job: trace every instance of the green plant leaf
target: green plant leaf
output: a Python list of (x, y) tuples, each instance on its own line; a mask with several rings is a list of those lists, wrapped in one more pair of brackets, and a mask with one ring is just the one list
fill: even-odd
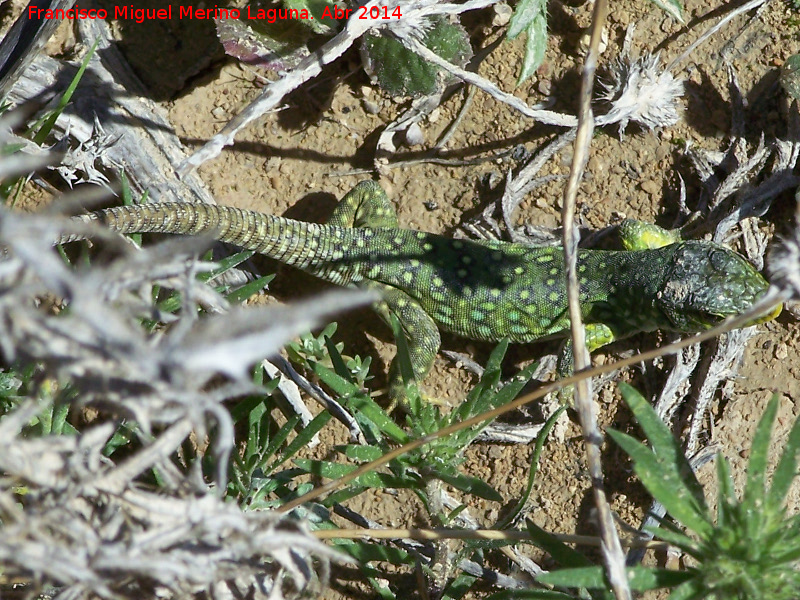
[(716, 469), (718, 484), (717, 519), (716, 527), (722, 529), (734, 525), (731, 521), (730, 509), (738, 504), (738, 499), (734, 488), (734, 484), (731, 476), (729, 464), (723, 455), (717, 455), (716, 460)]
[(630, 436), (621, 432), (609, 429), (607, 433), (633, 460), (636, 474), (653, 497), (663, 504), (671, 515), (685, 526), (696, 531), (702, 537), (708, 537), (712, 531), (712, 527), (696, 502), (693, 495), (678, 474), (673, 470), (672, 465), (663, 460), (659, 460), (650, 449)]
[[(536, 577), (536, 581), (543, 584), (569, 588), (608, 589), (608, 585), (603, 568), (599, 566), (562, 569), (544, 574)], [(639, 566), (626, 568), (626, 573), (631, 590), (636, 591), (644, 591), (666, 587), (672, 587), (684, 583), (693, 576), (691, 573)]]
[(530, 467), (526, 487), (516, 504), (500, 522), (496, 526), (497, 529), (505, 529), (511, 525), (526, 505), (532, 492), (541, 454), (544, 448), (545, 442), (560, 416), (567, 409), (566, 405), (562, 406), (549, 417), (537, 436), (535, 446), (531, 458)]
[(697, 579), (690, 579), (673, 590), (669, 597), (669, 600), (699, 600), (708, 597), (702, 585), (702, 582)]
[(300, 416), (294, 415), (274, 434), (266, 447), (261, 453), (260, 460), (254, 467), (263, 467), (266, 463), (278, 450), (285, 442), (291, 432), (300, 422)]
[[(329, 479), (338, 479), (348, 475), (358, 467), (354, 465), (348, 465), (317, 460), (295, 458), (294, 463), (304, 472)], [(400, 488), (417, 487), (420, 483), (407, 479), (403, 479), (390, 474), (374, 472), (367, 472), (353, 480), (350, 485), (364, 486), (372, 488)]]
[(225, 296), (226, 300), (232, 304), (238, 304), (245, 301), (252, 296), (262, 291), (272, 280), (276, 276), (273, 274), (260, 277), (244, 285), (229, 293)]
[(478, 577), (463, 572), (460, 573), (447, 584), (440, 597), (441, 600), (459, 600), (467, 595), (467, 594), (478, 580)]
[(352, 384), (356, 385), (351, 373), (345, 364), (341, 354), (329, 336), (325, 334), (324, 339), (326, 348), (334, 370), (338, 375)]
[(619, 388), (623, 397), (646, 436), (656, 456), (661, 460), (665, 460), (670, 467), (683, 481), (697, 503), (699, 508), (704, 514), (708, 511), (703, 490), (681, 448), (668, 427), (659, 417), (654, 409), (636, 389), (625, 383), (620, 383)]
[(760, 511), (765, 496), (766, 486), (766, 475), (770, 442), (773, 424), (778, 411), (778, 398), (775, 394), (770, 400), (757, 426), (751, 443), (750, 456), (747, 469), (747, 479), (742, 501), (742, 507), (746, 515)]
[(678, 571), (660, 568), (639, 566), (626, 568), (630, 588), (634, 591), (644, 591), (669, 587), (674, 587), (683, 583), (692, 578), (694, 574), (684, 571)]
[(383, 600), (397, 600), (397, 597), (390, 588), (384, 585), (385, 580), (383, 577), (384, 573), (382, 573), (373, 577), (368, 577), (367, 580), (370, 585), (375, 591), (379, 598)]
[(334, 371), (324, 366), (318, 362), (312, 362), (312, 369), (322, 382), (329, 387), (340, 397), (346, 397), (358, 394), (360, 391), (357, 385), (351, 381), (341, 376)]
[(526, 49), (522, 68), (517, 81), (517, 85), (521, 84), (540, 67), (544, 60), (547, 44), (547, 26), (546, 11), (535, 17), (527, 30)]
[(324, 506), (332, 506), (344, 503), (353, 498), (358, 496), (368, 489), (366, 486), (353, 486), (352, 485), (334, 492), (327, 496), (323, 502)]
[(525, 32), (527, 36), (525, 54), (521, 71), (517, 81), (517, 85), (521, 84), (532, 74), (536, 71), (543, 61), (547, 44), (547, 0), (522, 0), (517, 6), (511, 18), (508, 31), (506, 35), (507, 39), (515, 39), (520, 33)]
[(553, 571), (540, 575), (535, 578), (537, 582), (544, 585), (570, 588), (607, 589), (609, 585), (606, 579), (604, 571), (601, 566), (588, 566), (584, 567), (566, 568)]
[(274, 471), (277, 467), (296, 454), (302, 448), (306, 447), (317, 433), (328, 423), (331, 418), (331, 414), (326, 411), (318, 415), (305, 427), (299, 433), (286, 448), (278, 460), (269, 467), (269, 471)]
[(361, 541), (354, 543), (350, 540), (338, 543), (334, 537), (334, 546), (338, 549), (346, 552), (355, 558), (361, 563), (366, 563), (372, 561), (383, 561), (395, 565), (410, 564), (414, 564), (417, 558), (411, 556), (408, 552), (398, 548)]
[(655, 536), (659, 539), (679, 548), (691, 556), (697, 558), (702, 555), (702, 550), (698, 542), (675, 528), (671, 527), (671, 523), (664, 521), (660, 526), (652, 529)]
[(503, 502), (503, 497), (496, 490), (483, 480), (460, 473), (451, 473), (438, 469), (434, 469), (432, 474), (446, 483), (465, 493), (468, 493), (487, 500), (498, 502)]
[(380, 434), (389, 438), (392, 442), (400, 444), (407, 443), (410, 439), (407, 433), (390, 418), (383, 409), (370, 398), (362, 395), (350, 398), (347, 404), (351, 409), (360, 426), (368, 422), (370, 426), (376, 427)]
[(688, 460), (666, 424), (661, 420), (654, 409), (636, 389), (626, 383), (620, 383), (619, 388), (626, 403), (629, 407), (652, 447), (652, 451), (660, 464), (682, 482), (681, 487), (690, 495), (697, 513), (707, 520), (708, 508), (706, 504), (703, 488), (698, 481)]
[(490, 595), (486, 600), (575, 600), (575, 596), (552, 590), (536, 589), (524, 589), (520, 590), (508, 590)]
[(654, 4), (669, 14), (674, 19), (683, 25), (685, 22), (683, 16), (683, 8), (681, 4), (678, 0), (651, 0)]
[(341, 452), (350, 459), (359, 462), (370, 462), (376, 460), (382, 456), (386, 452), (381, 448), (373, 446), (355, 445), (341, 445), (336, 447), (337, 451)]
[[(365, 71), (383, 90), (392, 95), (406, 95), (419, 96), (433, 94), (452, 79), (450, 75), (406, 48), (400, 41), (385, 34), (368, 34), (363, 37), (362, 54)], [(460, 67), (464, 67), (472, 55), (469, 37), (464, 29), (459, 23), (451, 23), (439, 14), (430, 19), (430, 26), (421, 38), (422, 44), (447, 61)]]
[(281, 0), (287, 9), (307, 10), (312, 18), (308, 19), (298, 19), (301, 23), (309, 27), (316, 33), (324, 35), (334, 35), (341, 27), (342, 21), (322, 17), (326, 14), (326, 9), (331, 13), (335, 5), (327, 0)]
[(768, 505), (772, 511), (777, 511), (783, 506), (786, 496), (797, 473), (797, 464), (798, 452), (800, 452), (800, 418), (797, 418), (790, 432), (781, 457), (776, 468), (773, 476), (772, 487), (767, 495)]
[(82, 61), (78, 70), (59, 100), (57, 106), (38, 123), (34, 127), (36, 131), (33, 141), (40, 146), (44, 144), (53, 128), (58, 118), (67, 106), (97, 48), (99, 41), (98, 39), (91, 47)]
[(546, 12), (547, 0), (521, 0), (517, 5), (509, 23), (509, 28), (506, 34), (507, 39), (514, 39), (527, 30), (530, 25), (539, 13)]
[(578, 568), (591, 567), (592, 563), (584, 555), (565, 544), (552, 535), (541, 528), (531, 521), (529, 519), (526, 523), (526, 528), (531, 537), (532, 542), (538, 547), (544, 550), (561, 566), (571, 568)]

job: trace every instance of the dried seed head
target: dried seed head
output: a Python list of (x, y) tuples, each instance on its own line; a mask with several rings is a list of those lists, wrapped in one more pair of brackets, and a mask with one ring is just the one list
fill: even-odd
[(677, 101), (683, 94), (683, 81), (675, 78), (667, 71), (660, 72), (658, 54), (648, 54), (634, 61), (628, 56), (623, 56), (617, 59), (612, 66), (609, 80), (603, 83), (604, 91), (599, 97), (611, 103), (611, 109), (602, 120), (604, 124), (619, 123), (620, 135), (631, 121), (651, 130), (656, 128), (675, 124), (678, 120)]

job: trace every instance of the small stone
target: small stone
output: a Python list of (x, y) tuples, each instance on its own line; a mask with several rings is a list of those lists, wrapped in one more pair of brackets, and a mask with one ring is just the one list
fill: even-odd
[(605, 163), (599, 159), (594, 155), (588, 160), (588, 171), (595, 174), (602, 173), (606, 168)]
[(361, 101), (362, 106), (365, 111), (370, 114), (378, 114), (380, 111), (380, 106), (375, 102), (366, 98), (362, 98)]
[(537, 89), (542, 95), (546, 96), (550, 96), (552, 91), (552, 83), (550, 79), (546, 79), (544, 80), (540, 80), (537, 84)]
[(508, 4), (501, 2), (493, 6), (494, 14), (492, 21), (492, 25), (496, 27), (501, 27), (506, 25), (510, 21), (513, 10)]
[(660, 184), (652, 180), (644, 180), (640, 185), (641, 189), (648, 194), (652, 196), (656, 196), (660, 191)]
[[(589, 27), (579, 40), (578, 49), (579, 54), (582, 56), (586, 55), (590, 46), (591, 40), (591, 27)], [(601, 38), (598, 50), (600, 54), (604, 53), (608, 46), (608, 34), (607, 30), (604, 26), (601, 32)]]
[(405, 141), (408, 146), (413, 146), (422, 145), (425, 141), (425, 137), (423, 131), (417, 123), (413, 123), (405, 130)]

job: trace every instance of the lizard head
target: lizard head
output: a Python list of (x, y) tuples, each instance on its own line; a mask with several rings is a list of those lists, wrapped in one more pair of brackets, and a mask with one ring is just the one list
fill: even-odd
[[(766, 291), (769, 285), (760, 273), (744, 258), (731, 250), (710, 242), (702, 241), (688, 241), (677, 244), (663, 283), (656, 296), (656, 303), (673, 325), (674, 330), (687, 333), (703, 331), (714, 326), (726, 318), (738, 315), (752, 306)], [(752, 325), (768, 321), (776, 317), (782, 310), (779, 305), (747, 324)]]

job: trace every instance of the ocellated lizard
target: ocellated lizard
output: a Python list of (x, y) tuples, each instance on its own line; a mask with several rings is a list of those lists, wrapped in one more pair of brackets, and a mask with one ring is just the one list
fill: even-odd
[[(375, 307), (385, 320), (394, 313), (407, 337), (414, 375), (420, 382), (428, 373), (440, 346), (440, 329), (474, 340), (530, 342), (568, 332), (563, 251), (558, 247), (535, 247), (499, 241), (470, 241), (399, 228), (396, 213), (379, 184), (367, 180), (354, 187), (339, 204), (327, 224), (308, 223), (230, 207), (187, 203), (153, 203), (108, 209), (77, 218), (102, 222), (118, 233), (205, 234), (234, 245), (258, 252), (334, 284), (378, 290), (383, 300)], [(622, 231), (627, 251), (580, 250), (578, 260), (581, 306), (590, 351), (633, 333), (660, 329), (688, 333), (705, 330), (727, 317), (744, 312), (766, 291), (768, 284), (748, 261), (731, 250), (707, 241), (678, 241), (664, 229), (628, 221)], [(390, 371), (390, 396), (403, 401), (405, 390), (396, 360)], [(753, 323), (771, 320), (781, 311), (779, 306)]]

